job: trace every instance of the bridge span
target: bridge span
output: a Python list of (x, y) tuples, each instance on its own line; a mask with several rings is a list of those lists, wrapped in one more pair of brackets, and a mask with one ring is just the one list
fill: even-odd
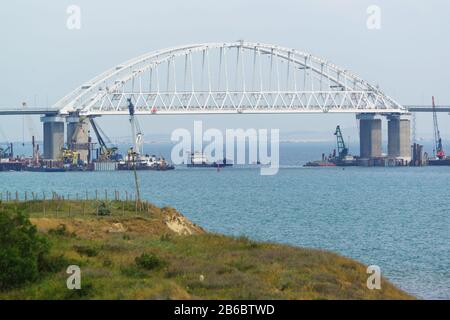
[[(56, 116), (58, 115), (64, 117), (68, 116), (68, 114), (62, 114), (60, 110), (55, 108), (33, 107), (29, 107), (27, 110), (19, 107), (0, 107), (0, 116), (14, 116), (27, 115)], [(230, 112), (231, 111), (222, 112), (220, 110), (216, 111), (191, 113), (194, 114), (252, 114), (265, 113), (280, 114), (287, 113), (285, 114), (305, 113), (303, 114), (312, 113), (318, 113), (316, 112), (309, 112), (305, 111), (301, 112), (277, 111), (278, 110), (255, 112), (247, 112), (243, 111), (239, 112), (238, 111)], [(416, 105), (404, 105), (407, 111), (406, 114), (411, 113), (424, 113), (433, 112), (432, 106), (422, 105), (424, 106)], [(128, 115), (128, 111), (121, 111), (106, 114), (101, 112), (92, 112), (87, 116), (96, 117), (107, 115)], [(174, 112), (170, 113), (150, 113), (139, 111), (135, 114), (142, 115), (182, 115), (187, 113), (178, 113)], [(435, 111), (439, 113), (450, 113), (450, 106), (436, 106)], [(336, 111), (331, 111), (331, 113), (363, 113), (355, 110), (350, 111), (348, 110), (344, 112)], [(380, 112), (380, 114), (390, 113), (388, 112)], [(322, 113), (326, 113), (326, 111), (321, 111)]]
[[(18, 108), (0, 109), (0, 115), (39, 114), (44, 126), (44, 158), (51, 159), (59, 158), (64, 142), (64, 121), (67, 121), (67, 141), (73, 140), (70, 136), (80, 124), (87, 131), (88, 121), (82, 121), (86, 117), (113, 115), (128, 115), (128, 100), (134, 104), (136, 115), (254, 114), (351, 113), (355, 113), (360, 121), (360, 156), (369, 158), (381, 156), (381, 115), (388, 118), (388, 148), (390, 157), (410, 158), (410, 121), (407, 115), (411, 112), (428, 112), (432, 109), (425, 106), (403, 106), (386, 94), (377, 86), (372, 85), (354, 73), (327, 60), (299, 50), (274, 45), (255, 42), (238, 41), (234, 42), (192, 44), (154, 51), (129, 60), (106, 71), (81, 85), (61, 99), (51, 108)], [(450, 107), (438, 107), (437, 112), (450, 112)], [(76, 141), (81, 145), (88, 141)]]

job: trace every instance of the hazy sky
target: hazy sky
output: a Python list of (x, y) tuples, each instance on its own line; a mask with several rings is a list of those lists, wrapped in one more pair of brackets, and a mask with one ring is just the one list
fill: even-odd
[[(88, 0), (57, 1), (51, 0), (30, 1), (16, 0), (2, 3), (0, 11), (0, 106), (19, 106), (22, 101), (27, 101), (29, 105), (50, 105), (73, 89), (106, 69), (145, 52), (188, 43), (244, 40), (277, 44), (306, 51), (329, 60), (358, 74), (365, 79), (377, 85), (402, 104), (430, 104), (431, 95), (435, 95), (439, 104), (450, 104), (450, 18), (450, 2), (443, 0), (294, 0), (185, 0), (165, 1), (131, 0), (126, 1)], [(281, 128), (282, 132), (297, 131), (309, 131), (332, 132), (338, 122), (352, 134), (356, 134), (356, 121), (354, 115), (220, 116), (195, 117), (206, 121), (206, 125), (222, 128), (253, 127)], [(178, 127), (191, 128), (194, 117), (179, 116), (140, 118), (147, 137), (151, 132), (164, 133)], [(0, 140), (4, 140), (1, 131), (11, 140), (22, 140), (22, 117), (2, 117), (0, 124)], [(101, 120), (105, 131), (112, 136), (128, 135), (129, 127), (126, 118), (109, 117)], [(67, 8), (71, 3), (81, 7), (81, 30), (70, 30), (66, 28)], [(369, 30), (366, 25), (368, 6), (374, 4), (381, 7), (381, 30)], [(418, 116), (417, 136), (428, 136), (431, 131), (431, 114)], [(25, 119), (25, 135), (32, 133), (42, 136), (39, 118)], [(450, 120), (448, 114), (440, 114), (443, 135), (450, 138)]]

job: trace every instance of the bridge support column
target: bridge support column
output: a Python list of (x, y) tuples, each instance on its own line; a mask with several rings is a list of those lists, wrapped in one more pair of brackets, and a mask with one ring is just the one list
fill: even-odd
[(70, 115), (67, 119), (67, 144), (69, 149), (79, 153), (80, 160), (84, 162), (89, 162), (89, 120), (85, 117), (80, 117), (77, 115)]
[(43, 154), (43, 158), (47, 160), (60, 160), (62, 156), (62, 149), (64, 146), (64, 121), (62, 117), (56, 116), (44, 116), (40, 118), (43, 123), (43, 147), (44, 151)]
[(410, 136), (411, 132), (410, 117), (407, 115), (392, 114), (387, 116), (388, 122), (388, 158), (397, 158), (409, 161), (411, 160), (411, 145)]
[(356, 119), (359, 119), (360, 133), (360, 157), (364, 159), (379, 157), (382, 155), (382, 126), (381, 117), (377, 115), (373, 114), (358, 114)]

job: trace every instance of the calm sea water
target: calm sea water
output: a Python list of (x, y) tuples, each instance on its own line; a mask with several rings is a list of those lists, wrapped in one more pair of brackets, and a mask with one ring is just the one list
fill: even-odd
[[(244, 235), (257, 240), (280, 242), (300, 246), (327, 249), (366, 263), (380, 266), (383, 275), (408, 292), (422, 298), (450, 299), (450, 203), (448, 195), (450, 188), (450, 167), (398, 168), (304, 168), (300, 165), (306, 161), (319, 158), (321, 153), (332, 149), (332, 144), (318, 144), (290, 143), (282, 144), (280, 149), (282, 167), (276, 176), (261, 176), (257, 168), (229, 168), (218, 172), (214, 169), (191, 169), (181, 168), (168, 172), (139, 172), (144, 197), (158, 205), (169, 205), (176, 208), (193, 221), (211, 231), (232, 235)], [(57, 192), (64, 194), (83, 194), (87, 190), (133, 190), (134, 182), (131, 172), (44, 173), (16, 172), (1, 172), (2, 191)], [(167, 155), (171, 149), (169, 145), (152, 145), (148, 151)]]

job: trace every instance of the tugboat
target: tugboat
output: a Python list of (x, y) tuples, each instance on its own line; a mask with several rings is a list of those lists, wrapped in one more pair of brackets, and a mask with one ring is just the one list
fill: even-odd
[(229, 163), (228, 164), (226, 158), (224, 158), (222, 162), (209, 162), (205, 154), (200, 152), (194, 152), (196, 153), (191, 153), (190, 158), (190, 163), (187, 164), (187, 167), (213, 168), (217, 168), (230, 167), (233, 165)]

